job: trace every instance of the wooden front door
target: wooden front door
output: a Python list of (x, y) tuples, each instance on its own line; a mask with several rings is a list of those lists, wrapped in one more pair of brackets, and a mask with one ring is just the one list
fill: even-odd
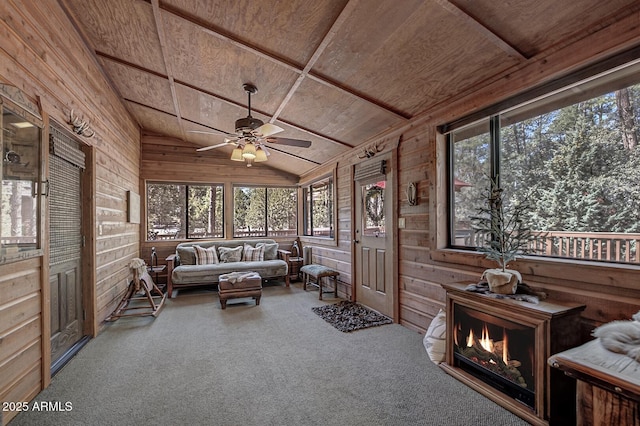
[(355, 264), (356, 300), (361, 303), (383, 314), (393, 318), (394, 296), (393, 250), (394, 232), (392, 213), (392, 182), (387, 172), (381, 173), (389, 159), (384, 159), (356, 166), (354, 195), (355, 209), (355, 236), (354, 240)]
[[(51, 355), (52, 371), (57, 371), (59, 360), (86, 335), (83, 329), (82, 264), (82, 236), (81, 167), (68, 161), (70, 152), (77, 156), (74, 162), (78, 163), (84, 156), (79, 149), (77, 142), (52, 127), (50, 144), (58, 144), (57, 156), (51, 148), (49, 159), (49, 247), (50, 259), (49, 263), (51, 320)], [(64, 155), (66, 159), (58, 155)]]

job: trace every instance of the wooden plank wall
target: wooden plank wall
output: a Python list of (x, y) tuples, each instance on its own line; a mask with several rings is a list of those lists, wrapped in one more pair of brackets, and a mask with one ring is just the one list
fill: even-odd
[[(401, 173), (399, 215), (406, 218), (406, 228), (400, 231), (399, 258), (399, 273), (401, 324), (424, 333), (431, 319), (445, 304), (445, 294), (440, 285), (446, 283), (462, 281), (478, 281), (483, 270), (494, 265), (480, 254), (444, 249), (444, 233), (446, 229), (446, 194), (444, 190), (444, 160), (446, 150), (444, 137), (437, 135), (434, 126), (426, 125), (405, 133), (400, 148)], [(638, 267), (622, 265), (613, 267), (586, 262), (579, 262), (557, 259), (538, 259), (534, 260), (519, 260), (513, 266), (521, 272), (526, 283), (547, 293), (549, 297), (559, 301), (582, 303), (586, 305), (583, 317), (582, 339), (587, 340), (591, 330), (599, 324), (617, 319), (629, 319), (640, 307), (640, 288), (632, 283), (637, 282)], [(411, 181), (416, 182), (419, 190), (419, 206), (409, 206), (402, 194), (403, 189)], [(421, 156), (420, 151), (428, 151), (430, 158), (422, 160), (427, 174), (420, 173), (421, 167), (416, 165), (416, 158)]]
[[(423, 334), (439, 309), (444, 309), (446, 295), (440, 284), (462, 281), (477, 281), (484, 269), (493, 266), (482, 255), (443, 249), (446, 229), (446, 215), (444, 163), (445, 154), (444, 137), (437, 135), (435, 123), (431, 121), (404, 131), (398, 149), (399, 176), (397, 188), (398, 194), (398, 216), (405, 219), (405, 229), (398, 229), (398, 275), (400, 324)], [(563, 260), (521, 261), (516, 264), (527, 283), (548, 293), (549, 297), (561, 301), (584, 303), (587, 307), (583, 314), (582, 338), (586, 340), (591, 330), (599, 324), (616, 319), (630, 318), (640, 307), (640, 291), (635, 284), (639, 268), (623, 266), (606, 268), (602, 265), (584, 264)], [(324, 264), (340, 271), (340, 297), (350, 298), (352, 291), (351, 261), (352, 217), (352, 160), (347, 159), (338, 163), (336, 185), (338, 196), (338, 222), (337, 243), (301, 237), (303, 244), (313, 246), (314, 262)], [(416, 183), (418, 190), (418, 205), (408, 206), (405, 189), (410, 182)]]
[[(41, 390), (42, 372), (41, 350), (42, 346), (41, 336), (42, 324), (41, 319), (42, 293), (40, 288), (41, 262), (40, 257), (4, 265), (0, 265), (0, 401), (27, 401), (31, 399)], [(4, 412), (5, 422), (13, 417), (12, 413)]]
[[(294, 184), (298, 179), (257, 165), (250, 169), (230, 164), (227, 158), (201, 154), (175, 146), (175, 141), (151, 137), (144, 137), (145, 149), (141, 159), (139, 129), (120, 102), (100, 70), (96, 61), (56, 0), (0, 1), (0, 81), (20, 87), (29, 97), (40, 100), (45, 116), (65, 124), (69, 109), (73, 108), (91, 121), (97, 137), (85, 141), (95, 152), (95, 259), (87, 260), (96, 270), (96, 282), (91, 284), (95, 297), (94, 323), (99, 323), (112, 311), (130, 279), (128, 260), (139, 255), (147, 258), (150, 245), (140, 240), (140, 226), (126, 222), (126, 191), (143, 192), (144, 180), (213, 181), (271, 184)], [(397, 187), (399, 216), (406, 218), (406, 228), (399, 231), (399, 307), (401, 324), (417, 331), (425, 331), (431, 318), (444, 303), (444, 293), (440, 288), (441, 283), (477, 278), (487, 263), (478, 255), (442, 250), (443, 214), (443, 144), (436, 134), (436, 126), (513, 95), (535, 84), (548, 81), (578, 67), (639, 44), (638, 15), (634, 14), (614, 25), (595, 29), (593, 34), (565, 48), (551, 49), (549, 54), (517, 67), (504, 79), (489, 81), (483, 86), (413, 120), (406, 128), (393, 130), (402, 139), (398, 149), (399, 178)], [(42, 315), (47, 298), (46, 262), (42, 257), (0, 266), (0, 401), (27, 401), (48, 382), (43, 326), (49, 319)], [(628, 318), (640, 306), (640, 291), (637, 287), (637, 269), (581, 265), (571, 262), (540, 261), (519, 263), (527, 282), (547, 290), (553, 298), (586, 303), (585, 328), (617, 318)], [(338, 197), (337, 238), (335, 242), (305, 241), (314, 246), (314, 261), (333, 266), (341, 272), (340, 292), (343, 297), (351, 294), (352, 163), (357, 154), (333, 160), (336, 165), (336, 189)], [(417, 182), (420, 204), (409, 208), (403, 193), (408, 182)], [(155, 243), (162, 257), (170, 252), (173, 242), (166, 246)], [(4, 413), (3, 422), (8, 422), (16, 413)]]
[[(246, 167), (244, 163), (230, 162), (229, 154), (222, 150), (196, 151), (197, 146), (190, 145), (174, 138), (143, 134), (140, 175), (140, 190), (143, 206), (142, 221), (140, 229), (141, 235), (146, 235), (144, 204), (145, 181), (186, 182), (219, 183), (225, 185), (225, 206), (232, 206), (232, 184), (287, 186), (297, 186), (298, 177), (269, 167), (268, 162)], [(166, 264), (166, 257), (175, 252), (175, 246), (182, 240), (156, 241), (146, 241), (146, 238), (142, 238), (140, 250), (141, 256), (146, 262), (150, 263), (151, 247), (155, 247), (158, 255), (158, 265)], [(294, 238), (272, 238), (277, 241), (282, 249), (290, 249)], [(225, 210), (225, 217), (232, 217), (232, 209)], [(159, 283), (166, 283), (166, 276), (159, 275)], [(232, 238), (232, 227), (226, 229), (228, 238)], [(226, 221), (230, 225), (232, 221)]]
[[(446, 296), (440, 284), (458, 281), (477, 281), (484, 269), (493, 265), (478, 254), (444, 250), (446, 227), (446, 155), (445, 138), (437, 133), (437, 126), (464, 116), (476, 110), (506, 99), (534, 86), (562, 77), (571, 71), (625, 51), (640, 44), (636, 14), (614, 25), (602, 29), (570, 46), (555, 50), (515, 69), (505, 78), (489, 82), (473, 93), (461, 93), (459, 97), (446, 105), (440, 105), (416, 118), (408, 125), (381, 135), (381, 139), (395, 134), (401, 136), (398, 151), (398, 216), (406, 220), (406, 227), (398, 230), (398, 275), (400, 323), (411, 329), (424, 333), (434, 315), (444, 306)], [(640, 307), (640, 290), (637, 285), (638, 268), (623, 266), (614, 267), (561, 260), (519, 260), (517, 266), (527, 283), (548, 293), (549, 297), (561, 301), (582, 303), (586, 305), (583, 317), (582, 339), (588, 339), (590, 331), (599, 324), (617, 319), (629, 319)], [(351, 276), (347, 275), (350, 268), (352, 231), (351, 226), (352, 180), (350, 172), (357, 153), (355, 148), (352, 154), (336, 159), (338, 174), (337, 180), (339, 227), (337, 246), (314, 240), (307, 241), (314, 246), (314, 262), (335, 266), (340, 269), (345, 293), (351, 293)], [(409, 207), (404, 190), (410, 182), (416, 182), (418, 189), (418, 205)], [(321, 172), (312, 171), (304, 180), (320, 176)]]
[[(88, 244), (95, 244), (95, 258), (86, 260), (85, 265), (96, 270), (96, 281), (85, 285), (94, 299), (89, 309), (93, 331), (110, 314), (126, 288), (130, 275), (128, 263), (139, 252), (139, 227), (126, 222), (126, 190), (138, 191), (139, 180), (140, 142), (139, 126), (132, 120), (101, 71), (93, 54), (89, 51), (57, 1), (51, 0), (0, 1), (0, 82), (19, 87), (27, 96), (41, 104), (46, 125), (51, 120), (66, 124), (70, 108), (90, 121), (97, 135), (92, 139), (83, 139), (95, 159), (95, 193), (86, 196), (95, 201), (96, 211), (88, 213), (95, 219), (95, 234), (87, 237)], [(0, 266), (0, 401), (28, 401), (49, 382), (48, 339), (48, 260), (46, 256)], [(5, 412), (2, 419), (5, 424), (16, 415), (12, 412)]]
[(335, 223), (335, 232), (336, 238), (331, 240), (323, 238), (305, 236), (301, 235), (300, 238), (302, 245), (312, 247), (312, 263), (325, 265), (339, 272), (338, 283), (338, 293), (339, 297), (351, 300), (353, 294), (352, 277), (352, 254), (351, 250), (352, 232), (352, 226), (354, 210), (352, 206), (353, 174), (353, 161), (346, 160), (341, 162), (326, 164), (305, 176), (302, 183), (303, 187), (316, 180), (325, 177), (335, 169), (334, 189), (336, 196), (336, 209), (337, 217)]

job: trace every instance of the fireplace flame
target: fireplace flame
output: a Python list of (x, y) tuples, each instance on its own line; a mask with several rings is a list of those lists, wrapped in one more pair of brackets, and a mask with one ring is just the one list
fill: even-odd
[(507, 337), (506, 330), (503, 329), (503, 343), (502, 358), (504, 363), (508, 365), (508, 341)]
[(470, 332), (467, 339), (467, 347), (472, 347), (474, 342), (474, 339), (473, 330), (470, 330)]
[(476, 344), (479, 344), (481, 348), (488, 352), (493, 354), (502, 359), (505, 364), (509, 365), (508, 348), (508, 342), (506, 330), (503, 328), (503, 337), (502, 341), (494, 342), (494, 340), (490, 338), (489, 330), (486, 322), (483, 326), (482, 332), (480, 338), (477, 338), (472, 329), (469, 332), (466, 342), (466, 347), (472, 347)]
[(494, 353), (494, 344), (493, 340), (489, 338), (489, 334), (488, 329), (486, 324), (485, 323), (482, 332), (482, 337), (479, 342), (483, 349), (488, 352), (493, 353)]

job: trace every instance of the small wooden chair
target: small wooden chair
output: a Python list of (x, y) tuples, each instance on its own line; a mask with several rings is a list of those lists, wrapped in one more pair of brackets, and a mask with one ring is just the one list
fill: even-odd
[[(334, 294), (337, 299), (338, 281), (339, 272), (323, 265), (315, 264), (309, 264), (301, 267), (300, 270), (303, 280), (303, 289), (306, 290), (308, 285), (312, 285), (319, 288), (319, 300), (323, 300), (323, 278), (332, 277), (334, 286)], [(315, 278), (315, 282), (311, 281), (311, 277)]]

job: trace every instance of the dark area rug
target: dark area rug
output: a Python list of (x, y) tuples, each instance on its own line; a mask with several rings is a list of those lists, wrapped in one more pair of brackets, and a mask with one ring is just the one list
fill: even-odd
[(348, 301), (342, 301), (336, 304), (327, 305), (320, 307), (313, 307), (312, 310), (323, 319), (342, 332), (350, 332), (360, 329), (393, 323), (391, 319), (367, 308), (357, 303)]

